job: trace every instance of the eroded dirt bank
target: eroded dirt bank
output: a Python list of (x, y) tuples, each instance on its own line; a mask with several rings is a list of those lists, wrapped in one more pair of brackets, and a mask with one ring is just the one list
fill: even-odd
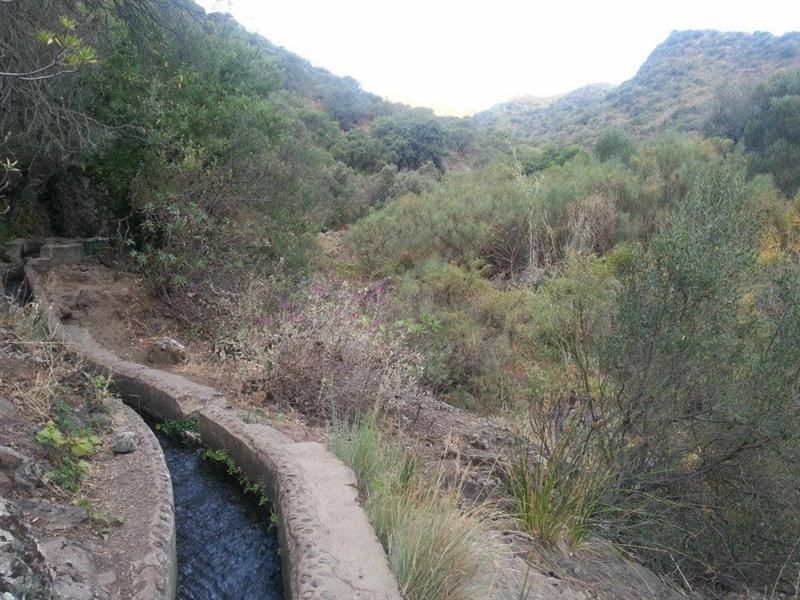
[[(32, 317), (15, 306), (2, 306), (4, 323), (0, 327), (0, 550), (0, 590), (13, 598), (59, 598), (63, 600), (114, 599), (149, 600), (174, 596), (174, 532), (171, 483), (158, 442), (136, 413), (113, 396), (103, 394), (93, 373), (78, 358), (46, 340), (37, 339), (11, 329)], [(123, 454), (114, 451), (121, 431), (135, 439), (134, 450)], [(79, 451), (64, 447), (88, 442), (90, 446)]]

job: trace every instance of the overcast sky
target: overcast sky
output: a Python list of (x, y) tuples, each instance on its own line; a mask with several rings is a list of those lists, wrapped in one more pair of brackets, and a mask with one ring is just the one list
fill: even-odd
[[(800, 0), (602, 0), (577, 2), (568, 0), (396, 0), (392, 2), (377, 0), (231, 0), (232, 14), (249, 29), (339, 75), (353, 76), (363, 88), (394, 101), (430, 107), (440, 114), (466, 115), (520, 95), (551, 96), (594, 82), (619, 83), (633, 76), (652, 49), (674, 29), (716, 29), (730, 31), (767, 31), (777, 34), (800, 29)], [(208, 9), (228, 5), (227, 0), (199, 0)]]

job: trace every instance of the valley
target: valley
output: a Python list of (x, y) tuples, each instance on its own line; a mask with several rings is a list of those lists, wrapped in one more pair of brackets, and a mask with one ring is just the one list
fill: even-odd
[[(118, 399), (133, 374), (151, 372), (175, 384), (179, 418), (205, 422), (204, 445), (238, 431), (239, 472), (262, 473), (251, 464), (297, 465), (324, 492), (327, 471), (338, 473), (330, 497), (373, 536), (380, 565), (373, 588), (411, 600), (577, 598), (797, 598), (799, 568), (800, 388), (800, 34), (676, 31), (656, 47), (633, 78), (617, 86), (593, 84), (554, 98), (521, 97), (461, 119), (390, 102), (245, 29), (230, 16), (206, 12), (189, 0), (57, 0), (38, 12), (19, 0), (0, 2), (0, 270), (6, 292), (1, 323), (0, 448), (27, 456), (38, 471), (23, 476), (0, 460), (2, 506), (37, 501), (80, 504), (87, 515), (69, 543), (86, 544), (100, 557), (147, 520), (105, 502), (114, 484), (114, 437), (138, 423)], [(311, 559), (289, 543), (298, 515), (280, 512), (299, 505), (279, 476), (267, 487), (276, 511), (262, 516), (278, 524), (285, 597), (325, 591), (293, 568)], [(98, 558), (93, 585), (109, 597), (128, 598), (131, 581)], [(345, 535), (347, 527), (320, 507), (321, 522), (308, 527), (328, 553), (329, 532)], [(353, 555), (343, 554), (319, 581), (352, 586)], [(110, 365), (128, 364), (116, 379), (87, 359), (87, 346), (113, 354)], [(112, 423), (98, 429), (84, 419), (100, 402), (115, 406)], [(29, 555), (30, 577), (50, 589), (42, 557)], [(21, 600), (20, 583), (0, 573), (0, 592)], [(72, 345), (60, 332), (86, 332), (91, 346)], [(158, 414), (167, 429), (177, 416)], [(140, 481), (133, 460), (128, 483)]]

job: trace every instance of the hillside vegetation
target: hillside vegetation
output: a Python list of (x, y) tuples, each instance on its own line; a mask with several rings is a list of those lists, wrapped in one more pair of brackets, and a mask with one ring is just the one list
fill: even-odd
[(618, 86), (594, 85), (579, 89), (542, 106), (522, 99), (499, 105), (476, 115), (474, 120), (481, 125), (500, 128), (516, 138), (530, 141), (565, 140), (591, 144), (606, 127), (625, 127), (639, 136), (648, 136), (667, 128), (688, 132), (701, 132), (713, 107), (714, 94), (721, 88), (752, 85), (800, 64), (800, 33), (789, 33), (779, 37), (766, 33), (724, 33), (716, 31), (675, 31), (654, 50), (632, 78)]
[(353, 220), (375, 204), (409, 189), (418, 191), (439, 175), (450, 140), (448, 128), (428, 111), (392, 105), (361, 90), (354, 80), (338, 78), (246, 31), (228, 17), (207, 17), (193, 2), (151, 2), (146, 0), (77, 2), (63, 0), (37, 12), (24, 2), (3, 3), (0, 24), (3, 45), (0, 108), (3, 211), (0, 236), (119, 234), (132, 244), (136, 261), (164, 297), (197, 278), (236, 279), (243, 276), (242, 264), (259, 272), (301, 272), (307, 262), (315, 232)]
[[(408, 598), (475, 598), (491, 565), (475, 551), (480, 539), (499, 547), (493, 528), (525, 534), (529, 558), (602, 536), (677, 587), (717, 598), (730, 593), (798, 597), (800, 527), (800, 345), (800, 35), (676, 32), (656, 49), (634, 78), (616, 88), (591, 86), (556, 100), (519, 100), (467, 119), (438, 118), (429, 110), (391, 104), (246, 31), (228, 17), (206, 15), (190, 1), (57, 0), (40, 11), (14, 0), (0, 3), (0, 243), (11, 236), (110, 236), (118, 251), (119, 264), (140, 273), (192, 336), (256, 369), (265, 390), (258, 401), (293, 408), (312, 426), (328, 427), (336, 450), (356, 471), (364, 500)], [(471, 419), (489, 417), (503, 423), (507, 446), (493, 458), (487, 487), (465, 501), (466, 486), (438, 469), (452, 446), (450, 436), (418, 444), (413, 426), (424, 402), (449, 403)], [(489, 495), (490, 508), (473, 502)]]

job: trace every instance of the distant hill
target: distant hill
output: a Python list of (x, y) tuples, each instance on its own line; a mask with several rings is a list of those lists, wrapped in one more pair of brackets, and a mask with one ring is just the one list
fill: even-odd
[[(258, 34), (250, 33), (249, 41), (265, 55), (270, 57), (281, 67), (284, 88), (293, 93), (314, 103), (316, 107), (325, 111), (346, 130), (366, 123), (377, 117), (393, 114), (410, 109), (406, 105), (390, 102), (361, 88), (360, 84), (352, 77), (338, 76), (321, 67), (314, 66), (310, 61), (272, 42)], [(218, 13), (212, 13), (207, 17), (213, 21), (225, 23), (243, 33), (246, 31), (229, 15)]]
[(552, 100), (521, 98), (497, 105), (472, 117), (474, 122), (480, 126), (506, 131), (515, 137), (532, 141), (561, 139), (579, 142), (589, 142), (602, 130), (609, 127), (625, 127), (642, 136), (668, 128), (691, 132), (701, 130), (708, 116), (717, 90), (724, 85), (736, 84), (749, 85), (765, 80), (781, 71), (800, 66), (800, 33), (795, 32), (777, 36), (767, 33), (728, 33), (708, 30), (704, 31), (675, 31), (654, 50), (633, 78), (616, 87), (602, 84), (589, 85)]

